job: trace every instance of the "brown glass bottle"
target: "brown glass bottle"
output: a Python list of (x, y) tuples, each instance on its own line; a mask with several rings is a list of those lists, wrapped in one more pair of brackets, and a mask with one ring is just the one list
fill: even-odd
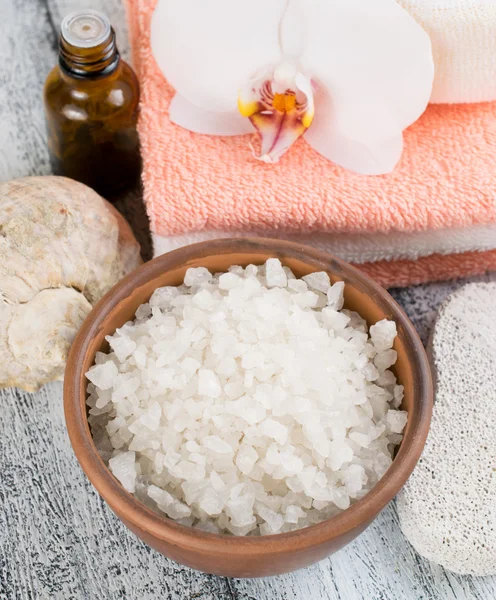
[(48, 131), (48, 144), (54, 173), (72, 178), (88, 185), (110, 200), (137, 183), (141, 168), (138, 136), (136, 128), (139, 98), (139, 84), (131, 67), (120, 58), (115, 39), (115, 34), (107, 18), (101, 14), (90, 10), (67, 16), (62, 23), (59, 53), (59, 63), (52, 71), (45, 82), (44, 99)]

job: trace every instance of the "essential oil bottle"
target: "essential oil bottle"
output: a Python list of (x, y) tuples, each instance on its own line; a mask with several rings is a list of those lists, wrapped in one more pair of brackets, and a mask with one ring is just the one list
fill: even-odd
[(44, 100), (48, 131), (48, 145), (54, 173), (72, 178), (88, 185), (105, 197), (111, 200), (138, 182), (141, 168), (138, 134), (136, 129), (139, 99), (139, 85), (135, 74), (131, 68), (120, 56), (116, 44), (115, 33), (107, 17), (99, 12), (88, 10), (69, 15), (62, 21), (59, 50), (59, 63), (48, 76), (44, 88)]

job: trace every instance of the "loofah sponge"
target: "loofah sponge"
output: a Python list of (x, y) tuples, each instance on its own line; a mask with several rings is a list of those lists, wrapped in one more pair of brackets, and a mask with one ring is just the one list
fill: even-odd
[(457, 573), (479, 575), (496, 574), (496, 283), (469, 284), (450, 297), (440, 310), (431, 339), (431, 359), (436, 381), (436, 399), (430, 433), (421, 459), (407, 484), (398, 497), (397, 504), (402, 530), (419, 554)]

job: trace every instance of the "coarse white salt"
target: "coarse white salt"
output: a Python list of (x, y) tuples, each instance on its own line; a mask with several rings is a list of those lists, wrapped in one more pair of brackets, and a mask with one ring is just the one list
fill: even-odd
[(86, 375), (89, 381), (90, 381), (100, 390), (106, 390), (112, 388), (112, 387), (119, 372), (114, 362), (110, 360), (107, 362), (94, 366), (88, 371)]
[(397, 333), (396, 328), (396, 324), (395, 322), (384, 319), (371, 326), (370, 331), (370, 336), (373, 344), (378, 352), (382, 352), (391, 348)]
[(202, 267), (196, 268), (189, 268), (186, 272), (184, 279), (184, 285), (188, 287), (199, 286), (210, 281), (212, 277), (210, 273), (206, 268)]
[(231, 454), (233, 451), (231, 445), (218, 436), (208, 436), (203, 440), (203, 444), (205, 448), (219, 454)]
[(122, 452), (117, 454), (109, 460), (109, 467), (116, 477), (127, 491), (133, 493), (135, 490), (136, 479), (137, 473), (135, 465), (135, 453), (130, 451), (126, 452)]
[(274, 258), (272, 258), (267, 260), (265, 267), (267, 285), (270, 287), (285, 287), (287, 284), (287, 276), (279, 260)]
[(208, 369), (200, 369), (198, 372), (198, 394), (213, 398), (220, 396), (222, 389), (218, 377), (212, 370)]
[(94, 366), (87, 372), (89, 421), (97, 448), (115, 476), (129, 492), (162, 514), (204, 531), (237, 535), (270, 535), (309, 526), (339, 513), (374, 487), (392, 462), (390, 449), (401, 441), (408, 414), (398, 409), (404, 393), (390, 368), (398, 359), (393, 347), (397, 325), (384, 319), (370, 328), (358, 313), (344, 309), (344, 283), (331, 283), (328, 273), (313, 273), (299, 279), (275, 257), (262, 266), (230, 267), (227, 273), (213, 274), (203, 267), (188, 269), (182, 286), (157, 288), (148, 302), (137, 309), (135, 319), (107, 337), (110, 353), (97, 353)]
[(327, 290), (328, 306), (335, 310), (342, 310), (344, 303), (344, 282), (336, 282)]
[(320, 292), (327, 293), (331, 286), (330, 279), (328, 274), (324, 272), (316, 272), (305, 276), (301, 279), (307, 283), (309, 287)]
[(118, 359), (121, 363), (133, 353), (136, 348), (136, 343), (127, 336), (119, 337), (115, 336), (106, 336), (107, 341), (109, 341), (110, 346)]

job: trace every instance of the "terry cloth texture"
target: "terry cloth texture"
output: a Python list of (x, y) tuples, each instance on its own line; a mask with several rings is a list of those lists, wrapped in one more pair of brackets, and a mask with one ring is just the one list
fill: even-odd
[(442, 103), (479, 102), (496, 100), (496, 2), (492, 0), (397, 0), (400, 5), (404, 7), (427, 32), (431, 38), (436, 72), (431, 102)]
[[(144, 196), (158, 253), (167, 248), (167, 239), (195, 233), (209, 237), (246, 234), (283, 237), (304, 234), (310, 242), (319, 245), (323, 234), (332, 234), (337, 244), (337, 234), (367, 235), (368, 250), (352, 261), (373, 273), (384, 285), (401, 285), (483, 272), (496, 266), (496, 240), (496, 103), (465, 105), (431, 105), (419, 121), (405, 132), (405, 150), (400, 164), (392, 174), (378, 177), (357, 175), (334, 165), (316, 153), (302, 140), (276, 165), (265, 165), (253, 159), (249, 145), (258, 142), (257, 136), (213, 137), (194, 134), (171, 124), (168, 118), (168, 106), (173, 93), (152, 57), (149, 41), (149, 28), (155, 0), (128, 0), (132, 45), (142, 89), (141, 112), (139, 127), (144, 163)], [(375, 263), (369, 262), (371, 244), (376, 247), (386, 241), (392, 233), (389, 250), (376, 252)], [(471, 240), (460, 231), (473, 227)], [(334, 253), (343, 255), (346, 249), (341, 250), (333, 246)]]

